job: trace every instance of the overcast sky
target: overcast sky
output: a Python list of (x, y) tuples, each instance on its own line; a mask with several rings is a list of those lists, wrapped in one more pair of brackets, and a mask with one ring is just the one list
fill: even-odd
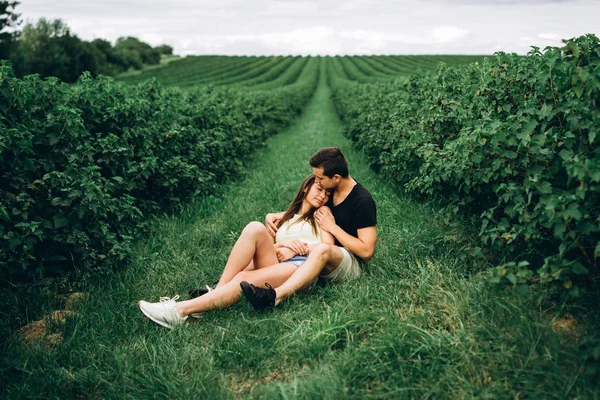
[(490, 54), (499, 50), (524, 54), (533, 46), (561, 46), (561, 40), (592, 32), (600, 37), (600, 0), (324, 0), (310, 1), (288, 0), (230, 0), (206, 1), (178, 0), (165, 1), (147, 0), (23, 0), (16, 8), (24, 21), (34, 22), (41, 17), (62, 19), (81, 39), (105, 38), (113, 42), (120, 36), (134, 36), (153, 45), (170, 44), (176, 54), (272, 55), (399, 54)]

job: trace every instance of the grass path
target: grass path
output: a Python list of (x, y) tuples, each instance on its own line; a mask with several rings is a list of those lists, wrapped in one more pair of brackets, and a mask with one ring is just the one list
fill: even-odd
[[(43, 346), (26, 348), (14, 343), (3, 362), (4, 388), (1, 393), (7, 397), (178, 398), (456, 398), (553, 398), (598, 396), (598, 384), (583, 376), (574, 353), (578, 329), (554, 331), (551, 325), (555, 310), (544, 309), (530, 299), (515, 296), (512, 292), (499, 292), (485, 284), (464, 252), (471, 242), (458, 223), (448, 221), (431, 206), (400, 198), (378, 178), (345, 138), (329, 97), (330, 92), (323, 74), (316, 94), (297, 123), (267, 142), (267, 148), (257, 151), (246, 179), (227, 188), (222, 198), (204, 199), (177, 216), (163, 219), (156, 234), (139, 244), (137, 257), (126, 272), (89, 288), (90, 297), (79, 314), (60, 329), (66, 341), (48, 351)], [(156, 300), (160, 296), (180, 294), (186, 299), (187, 288), (215, 281), (239, 232), (251, 220), (263, 220), (265, 213), (285, 209), (301, 181), (310, 171), (307, 161), (317, 148), (339, 145), (349, 160), (351, 174), (372, 192), (378, 207), (378, 248), (360, 281), (319, 286), (292, 298), (272, 313), (258, 314), (244, 300), (229, 309), (205, 314), (203, 320), (172, 331), (157, 326), (142, 316), (135, 304), (139, 299)]]

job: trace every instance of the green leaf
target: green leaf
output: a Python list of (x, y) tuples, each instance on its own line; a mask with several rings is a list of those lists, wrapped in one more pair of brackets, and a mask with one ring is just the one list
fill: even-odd
[(58, 143), (59, 139), (57, 135), (53, 134), (50, 134), (49, 137), (49, 144), (53, 146), (54, 145), (57, 143)]
[(509, 273), (504, 277), (508, 280), (514, 285), (516, 285), (517, 281), (517, 278), (515, 274), (511, 272), (512, 273)]
[(544, 104), (540, 110), (540, 111), (539, 115), (543, 118), (547, 118), (551, 116), (553, 113), (553, 111), (552, 106), (551, 106), (548, 104)]
[(597, 258), (600, 257), (600, 241), (598, 242), (597, 243), (597, 244), (595, 248), (595, 255)]
[(566, 210), (562, 213), (564, 218), (571, 218), (576, 220), (580, 220), (582, 216), (581, 212), (579, 210), (579, 205), (576, 203), (571, 203)]
[(563, 235), (566, 230), (566, 224), (562, 221), (557, 221), (554, 226), (554, 236), (558, 238), (562, 238)]
[(533, 119), (532, 119), (524, 125), (522, 130), (522, 134), (527, 136), (531, 134), (534, 130), (535, 128), (538, 124), (537, 120)]
[(580, 262), (575, 262), (573, 265), (572, 269), (571, 267), (572, 272), (578, 275), (584, 275), (589, 274), (589, 273), (588, 269), (583, 266)]
[(564, 149), (559, 152), (559, 156), (565, 161), (569, 159), (573, 156), (573, 152), (569, 150), (565, 149)]
[(53, 219), (54, 223), (54, 227), (58, 229), (59, 228), (63, 227), (68, 226), (69, 222), (69, 220), (63, 216), (57, 215), (56, 217), (55, 215)]
[(575, 297), (579, 297), (581, 293), (580, 288), (577, 286), (573, 286), (568, 292), (570, 296)]
[(595, 130), (591, 129), (589, 132), (588, 137), (589, 142), (591, 145), (594, 141), (596, 137), (597, 133)]
[(579, 225), (577, 231), (582, 234), (584, 235), (588, 235), (595, 231), (596, 230), (596, 226), (595, 225), (588, 222), (584, 222), (580, 224)]
[(543, 181), (538, 186), (539, 193), (546, 194), (552, 193), (552, 188), (551, 184), (547, 181)]
[(0, 218), (6, 220), (6, 221), (10, 221), (10, 217), (5, 207), (1, 206), (0, 207)]

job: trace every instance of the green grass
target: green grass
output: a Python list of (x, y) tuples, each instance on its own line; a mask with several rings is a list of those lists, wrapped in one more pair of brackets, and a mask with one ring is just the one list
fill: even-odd
[[(43, 345), (23, 345), (14, 334), (3, 347), (1, 393), (5, 398), (332, 398), (599, 398), (598, 383), (585, 373), (576, 349), (577, 337), (596, 328), (597, 311), (584, 309), (567, 328), (553, 330), (552, 323), (564, 318), (563, 310), (550, 301), (538, 301), (539, 292), (522, 298), (510, 290), (499, 291), (483, 279), (484, 261), (467, 256), (472, 240), (467, 228), (450, 220), (434, 206), (400, 196), (368, 168), (363, 158), (341, 134), (342, 127), (333, 109), (323, 74), (315, 96), (297, 123), (267, 142), (267, 148), (258, 151), (244, 180), (224, 189), (222, 196), (203, 199), (176, 216), (164, 216), (153, 235), (139, 244), (136, 258), (125, 271), (84, 288), (91, 295), (78, 314), (53, 330), (62, 333), (66, 341), (47, 350)], [(154, 325), (135, 307), (138, 299), (157, 300), (159, 296), (186, 295), (188, 288), (215, 281), (238, 234), (250, 220), (263, 220), (265, 213), (285, 209), (301, 181), (310, 171), (307, 160), (317, 148), (339, 145), (350, 160), (351, 174), (373, 193), (378, 209), (378, 248), (361, 279), (350, 283), (321, 285), (295, 296), (271, 313), (256, 313), (244, 300), (229, 309), (206, 313), (201, 322), (193, 322), (173, 331)], [(50, 293), (34, 288), (28, 292), (6, 291), (3, 295), (3, 315), (14, 329), (59, 306)]]

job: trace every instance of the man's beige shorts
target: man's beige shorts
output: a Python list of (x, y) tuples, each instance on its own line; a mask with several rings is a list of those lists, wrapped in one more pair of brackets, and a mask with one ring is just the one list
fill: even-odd
[(332, 272), (327, 275), (321, 275), (321, 278), (332, 281), (338, 281), (338, 282), (351, 280), (360, 277), (361, 273), (360, 265), (358, 260), (355, 255), (346, 248), (339, 247), (343, 254), (343, 259), (339, 266)]

